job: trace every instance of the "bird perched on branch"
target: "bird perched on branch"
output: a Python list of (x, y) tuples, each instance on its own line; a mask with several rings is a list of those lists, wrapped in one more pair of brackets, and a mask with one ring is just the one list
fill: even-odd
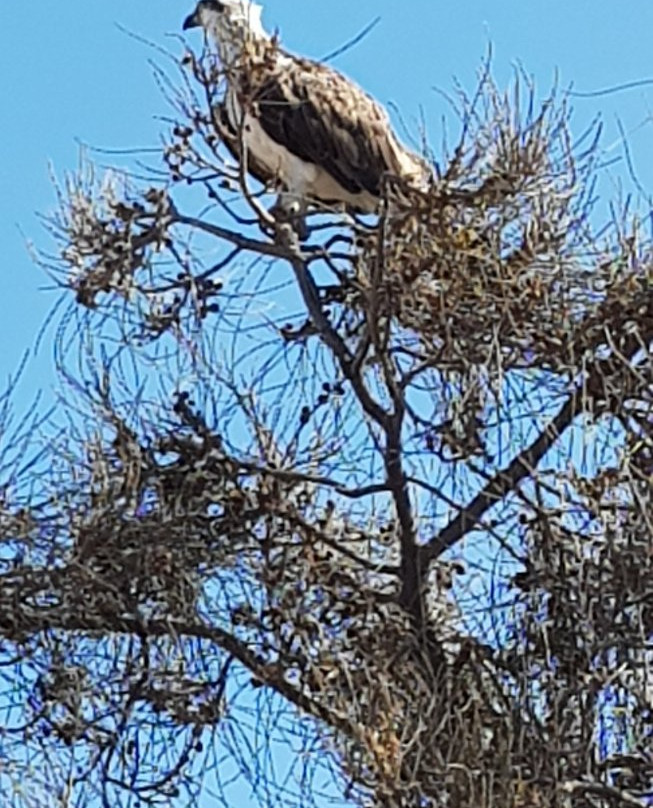
[(224, 104), (220, 115), (224, 141), (255, 176), (281, 188), (276, 210), (302, 219), (308, 208), (340, 204), (352, 212), (375, 213), (387, 183), (425, 189), (432, 174), (426, 163), (401, 143), (391, 126), (386, 111), (355, 83), (327, 65), (288, 53), (264, 30), (261, 20), (262, 7), (248, 0), (200, 0), (195, 10), (184, 22), (184, 29), (202, 27), (215, 42), (226, 81)]

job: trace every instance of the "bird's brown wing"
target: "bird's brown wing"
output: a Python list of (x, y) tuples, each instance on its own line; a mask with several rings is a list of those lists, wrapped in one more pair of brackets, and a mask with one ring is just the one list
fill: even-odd
[(305, 161), (321, 166), (349, 193), (367, 192), (376, 196), (381, 196), (383, 175), (398, 174), (400, 170), (397, 154), (402, 148), (391, 129), (386, 113), (378, 103), (354, 83), (328, 66), (305, 59), (293, 58), (280, 68), (277, 62), (269, 61), (267, 69), (254, 71), (255, 78), (243, 88), (245, 105), (251, 105), (265, 133), (272, 139)]

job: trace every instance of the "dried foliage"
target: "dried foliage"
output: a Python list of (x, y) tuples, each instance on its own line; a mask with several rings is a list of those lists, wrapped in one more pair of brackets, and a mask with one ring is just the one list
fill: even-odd
[[(181, 83), (159, 76), (176, 111), (159, 165), (145, 183), (116, 170), (99, 178), (87, 163), (59, 189), (59, 209), (47, 220), (57, 249), (44, 263), (72, 300), (59, 329), (55, 353), (64, 380), (58, 431), (41, 425), (13, 438), (21, 457), (4, 464), (0, 508), (0, 657), (3, 678), (0, 783), (16, 805), (194, 805), (206, 787), (228, 805), (232, 780), (248, 778), (261, 804), (310, 805), (332, 798), (367, 806), (646, 806), (653, 791), (651, 641), (653, 618), (651, 482), (653, 475), (653, 258), (636, 221), (615, 220), (597, 234), (590, 219), (598, 132), (574, 142), (563, 97), (542, 101), (522, 77), (503, 95), (484, 72), (475, 98), (459, 95), (460, 141), (435, 170), (430, 193), (388, 196), (378, 222), (356, 221), (336, 212), (311, 215), (309, 240), (301, 245), (288, 225), (273, 226), (264, 189), (252, 190), (221, 125), (222, 78), (210, 54), (185, 56)], [(273, 760), (278, 743), (293, 758), (284, 773)]]

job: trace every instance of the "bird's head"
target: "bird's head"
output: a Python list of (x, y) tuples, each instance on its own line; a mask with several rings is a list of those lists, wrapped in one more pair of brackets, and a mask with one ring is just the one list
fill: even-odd
[(183, 25), (184, 30), (196, 27), (201, 27), (213, 36), (219, 44), (231, 46), (248, 38), (268, 37), (261, 22), (262, 7), (250, 0), (199, 0), (194, 12), (187, 17)]

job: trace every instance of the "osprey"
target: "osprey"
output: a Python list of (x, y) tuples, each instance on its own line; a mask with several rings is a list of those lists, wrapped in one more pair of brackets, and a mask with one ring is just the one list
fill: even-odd
[(355, 83), (327, 65), (288, 53), (264, 30), (261, 20), (262, 8), (249, 0), (200, 0), (195, 10), (184, 22), (184, 30), (201, 26), (215, 41), (226, 81), (224, 103), (218, 112), (216, 122), (229, 149), (258, 180), (282, 187), (277, 209), (302, 217), (308, 207), (340, 203), (350, 210), (372, 214), (377, 208), (387, 178), (414, 188), (425, 188), (432, 174), (425, 162), (402, 144), (392, 129), (386, 111)]

